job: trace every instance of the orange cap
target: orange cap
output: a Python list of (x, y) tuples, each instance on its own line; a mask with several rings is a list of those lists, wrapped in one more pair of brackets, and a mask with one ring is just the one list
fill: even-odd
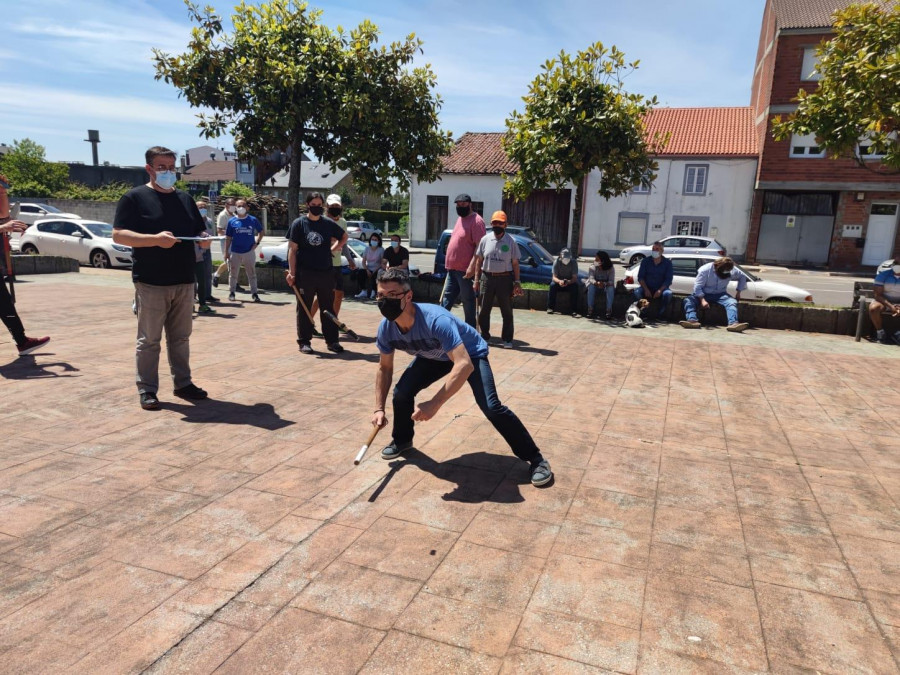
[(497, 222), (501, 222), (505, 224), (507, 223), (507, 217), (504, 211), (500, 210), (494, 212), (491, 218), (491, 223)]

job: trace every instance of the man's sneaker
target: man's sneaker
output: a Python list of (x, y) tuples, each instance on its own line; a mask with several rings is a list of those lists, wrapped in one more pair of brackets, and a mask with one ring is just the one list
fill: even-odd
[(553, 474), (550, 468), (548, 461), (544, 459), (539, 463), (531, 468), (531, 483), (535, 486), (543, 486), (552, 480)]
[(198, 313), (203, 314), (216, 314), (216, 310), (205, 304), (201, 304), (198, 309)]
[(236, 299), (235, 293), (229, 293), (228, 300), (234, 302)]
[(132, 305), (132, 311), (135, 316), (137, 316), (137, 305), (136, 300), (133, 300)]
[(695, 320), (682, 320), (678, 322), (683, 328), (694, 329), (699, 329), (701, 326), (700, 322)]
[(338, 354), (343, 353), (344, 349), (341, 344), (334, 342), (336, 343), (331, 343), (327, 344), (327, 349), (332, 352)]
[(900, 345), (900, 330), (897, 331), (890, 337), (894, 344), (899, 345)]
[(254, 293), (253, 295), (252, 293), (252, 301), (256, 303), (262, 302), (261, 301), (258, 294)]
[(202, 400), (207, 398), (208, 394), (205, 390), (203, 390), (192, 383), (184, 387), (173, 390), (173, 395), (189, 400)]
[(743, 322), (739, 322), (737, 323), (731, 324), (727, 326), (727, 331), (732, 332), (742, 332), (748, 328), (749, 328), (749, 323)]
[(156, 393), (152, 392), (142, 392), (140, 395), (140, 405), (143, 410), (159, 410), (160, 406)]
[(45, 336), (40, 338), (28, 338), (27, 336), (21, 344), (17, 345), (19, 356), (29, 355), (50, 341), (50, 337)]
[(219, 283), (219, 280), (217, 276), (214, 276), (212, 280), (212, 283), (213, 287), (218, 287)]
[(217, 298), (210, 295), (205, 300), (206, 303), (212, 303), (219, 302)]
[(399, 444), (393, 441), (381, 450), (381, 457), (386, 460), (394, 459), (400, 455), (413, 447), (412, 442), (408, 442)]
[(546, 311), (546, 313), (551, 315), (554, 314), (555, 310), (550, 308), (549, 307)]
[(238, 284), (237, 284), (235, 288), (236, 291), (239, 292), (244, 293), (247, 291), (243, 287)]
[(315, 337), (320, 338), (324, 338), (324, 335), (316, 328), (315, 324), (313, 324), (312, 329), (312, 335)]
[(514, 348), (513, 347), (513, 345), (512, 341), (504, 341), (501, 343), (503, 348), (508, 349)]
[(880, 330), (876, 330), (874, 338), (875, 341), (882, 344), (890, 344), (890, 340), (887, 336), (886, 331), (882, 329), (878, 329)]
[(368, 299), (368, 293), (365, 291), (360, 291), (355, 297), (355, 298), (360, 299)]
[(310, 344), (306, 343), (301, 343), (299, 349), (300, 352), (306, 354), (313, 354), (314, 351)]

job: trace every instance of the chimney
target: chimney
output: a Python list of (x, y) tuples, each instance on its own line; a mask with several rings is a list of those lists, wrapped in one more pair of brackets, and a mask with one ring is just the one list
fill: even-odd
[(91, 143), (92, 147), (92, 154), (93, 166), (97, 166), (99, 165), (97, 144), (100, 142), (98, 130), (88, 130), (88, 138), (84, 141)]

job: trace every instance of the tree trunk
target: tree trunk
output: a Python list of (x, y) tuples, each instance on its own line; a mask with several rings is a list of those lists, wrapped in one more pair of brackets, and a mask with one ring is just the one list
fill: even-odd
[(289, 173), (288, 196), (288, 220), (291, 224), (299, 215), (299, 207), (301, 164), (303, 154), (302, 149), (302, 126), (296, 130), (291, 142), (291, 153)]
[(572, 218), (572, 239), (570, 249), (575, 259), (581, 254), (581, 218), (584, 194), (585, 177), (584, 176), (575, 182), (576, 188), (575, 201)]

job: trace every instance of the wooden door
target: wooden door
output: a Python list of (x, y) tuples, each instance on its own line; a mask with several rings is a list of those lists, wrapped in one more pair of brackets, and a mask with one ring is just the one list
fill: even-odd
[(508, 196), (503, 199), (503, 209), (507, 215), (509, 224), (527, 227), (535, 231), (537, 240), (545, 246), (552, 254), (557, 255), (561, 249), (567, 246), (567, 239), (571, 210), (571, 190), (542, 190), (534, 192), (524, 201), (518, 201)]

